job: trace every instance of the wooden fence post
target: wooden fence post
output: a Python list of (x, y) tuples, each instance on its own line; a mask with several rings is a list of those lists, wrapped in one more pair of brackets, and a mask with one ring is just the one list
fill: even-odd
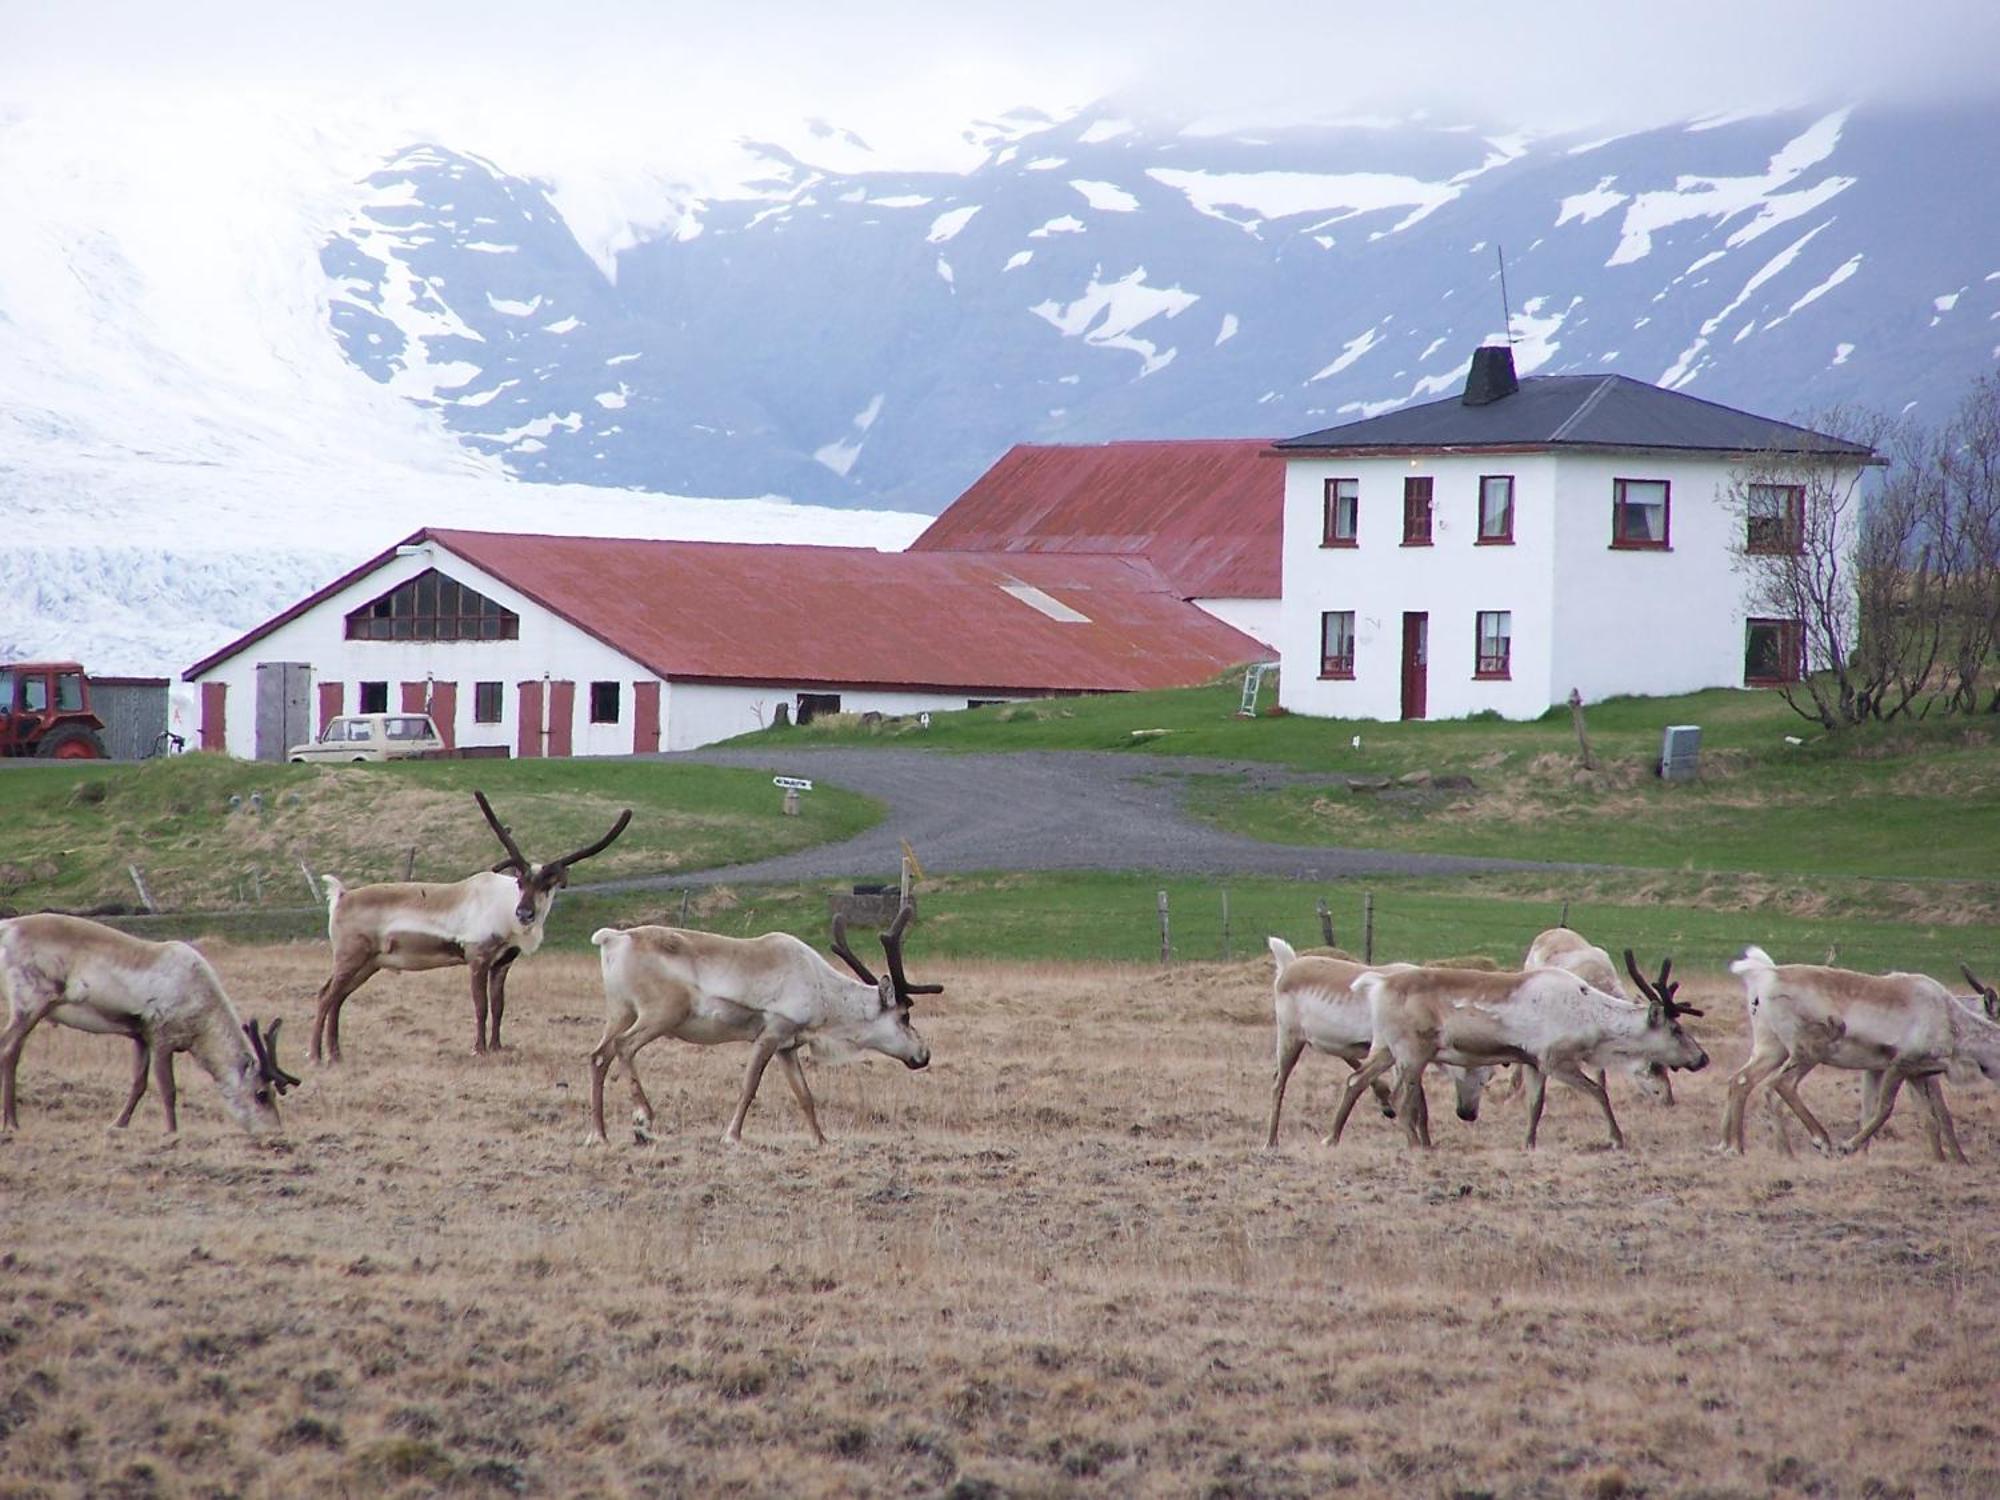
[(1223, 955), (1225, 962), (1233, 961), (1233, 948), (1230, 915), (1229, 893), (1226, 887), (1221, 890), (1221, 904)]
[(129, 864), (128, 871), (142, 903), (148, 913), (156, 913), (158, 909), (143, 880), (141, 873), (136, 864)]
[(1157, 895), (1157, 905), (1161, 939), (1161, 947), (1160, 960), (1163, 965), (1169, 963), (1171, 959), (1170, 921), (1169, 914), (1169, 899), (1166, 890), (1160, 890)]
[(1582, 767), (1587, 770), (1597, 770), (1597, 765), (1587, 737), (1582, 700), (1579, 690), (1573, 688), (1568, 700), (1575, 732), (1579, 744)]
[(1317, 912), (1324, 946), (1331, 948), (1337, 946), (1333, 921), (1328, 901), (1323, 895), (1317, 902)]
[(1372, 965), (1373, 961), (1374, 926), (1374, 902), (1372, 892), (1364, 894), (1364, 952), (1363, 963)]

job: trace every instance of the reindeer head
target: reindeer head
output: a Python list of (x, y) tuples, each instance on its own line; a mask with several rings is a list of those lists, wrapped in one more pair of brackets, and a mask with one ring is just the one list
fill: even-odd
[(912, 1070), (928, 1067), (930, 1049), (909, 1022), (914, 995), (943, 993), (942, 984), (914, 985), (908, 981), (902, 961), (902, 936), (913, 916), (913, 908), (905, 902), (890, 927), (880, 935), (889, 973), (879, 978), (862, 963), (847, 944), (844, 917), (835, 915), (832, 926), (832, 949), (853, 971), (863, 983), (877, 988), (881, 1009), (854, 1039), (859, 1044), (899, 1060)]
[(272, 1021), (260, 1034), (256, 1021), (241, 1024), (249, 1045), (218, 1076), (224, 1105), (233, 1118), (252, 1135), (271, 1134), (283, 1129), (276, 1099), (301, 1082), (278, 1065), (275, 1054), (278, 1032), (282, 1021)]
[(509, 856), (491, 868), (494, 873), (513, 873), (519, 890), (515, 914), (518, 924), (524, 929), (536, 927), (545, 919), (555, 891), (567, 885), (569, 866), (601, 852), (623, 833), (632, 816), (630, 809), (624, 810), (609, 832), (595, 842), (557, 860), (538, 866), (529, 861), (512, 838), (510, 830), (499, 821), (483, 791), (475, 790), (474, 795), (480, 809)]
[(1988, 1020), (2000, 1025), (2000, 991), (1982, 981), (1967, 965), (1961, 962), (1961, 971), (1973, 988), (1976, 998), (1981, 1005)]
[[(1654, 1068), (1673, 1068), (1698, 1071), (1707, 1066), (1709, 1058), (1697, 1041), (1679, 1025), (1680, 1016), (1703, 1016), (1701, 1009), (1678, 1003), (1674, 997), (1679, 987), (1678, 982), (1670, 980), (1672, 957), (1664, 958), (1657, 979), (1650, 982), (1639, 970), (1633, 950), (1627, 947), (1624, 951), (1627, 972), (1648, 1003), (1647, 1060)], [(1656, 1073), (1651, 1081), (1659, 1082)]]
[(1482, 1095), (1495, 1069), (1488, 1066), (1459, 1069), (1454, 1079), (1455, 1109), (1458, 1118), (1469, 1123), (1477, 1122)]

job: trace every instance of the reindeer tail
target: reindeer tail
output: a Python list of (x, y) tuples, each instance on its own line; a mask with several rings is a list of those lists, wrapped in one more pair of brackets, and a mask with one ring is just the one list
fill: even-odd
[(1732, 973), (1742, 976), (1758, 971), (1774, 969), (1776, 965), (1768, 953), (1754, 944), (1747, 946), (1743, 957), (1731, 963), (1730, 968)]
[(1276, 975), (1280, 978), (1296, 959), (1298, 955), (1291, 945), (1281, 938), (1274, 936), (1268, 936), (1267, 941), (1276, 969)]

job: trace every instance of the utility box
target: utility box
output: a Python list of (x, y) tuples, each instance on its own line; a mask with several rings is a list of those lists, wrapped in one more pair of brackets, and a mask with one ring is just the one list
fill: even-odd
[(1701, 733), (1698, 725), (1673, 725), (1664, 730), (1659, 772), (1662, 779), (1669, 782), (1689, 782), (1698, 779)]

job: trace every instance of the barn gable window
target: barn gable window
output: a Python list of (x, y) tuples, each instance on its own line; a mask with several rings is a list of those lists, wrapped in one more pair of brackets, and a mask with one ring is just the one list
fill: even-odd
[(346, 615), (346, 637), (350, 640), (514, 640), (519, 638), (519, 616), (486, 596), (431, 568)]

